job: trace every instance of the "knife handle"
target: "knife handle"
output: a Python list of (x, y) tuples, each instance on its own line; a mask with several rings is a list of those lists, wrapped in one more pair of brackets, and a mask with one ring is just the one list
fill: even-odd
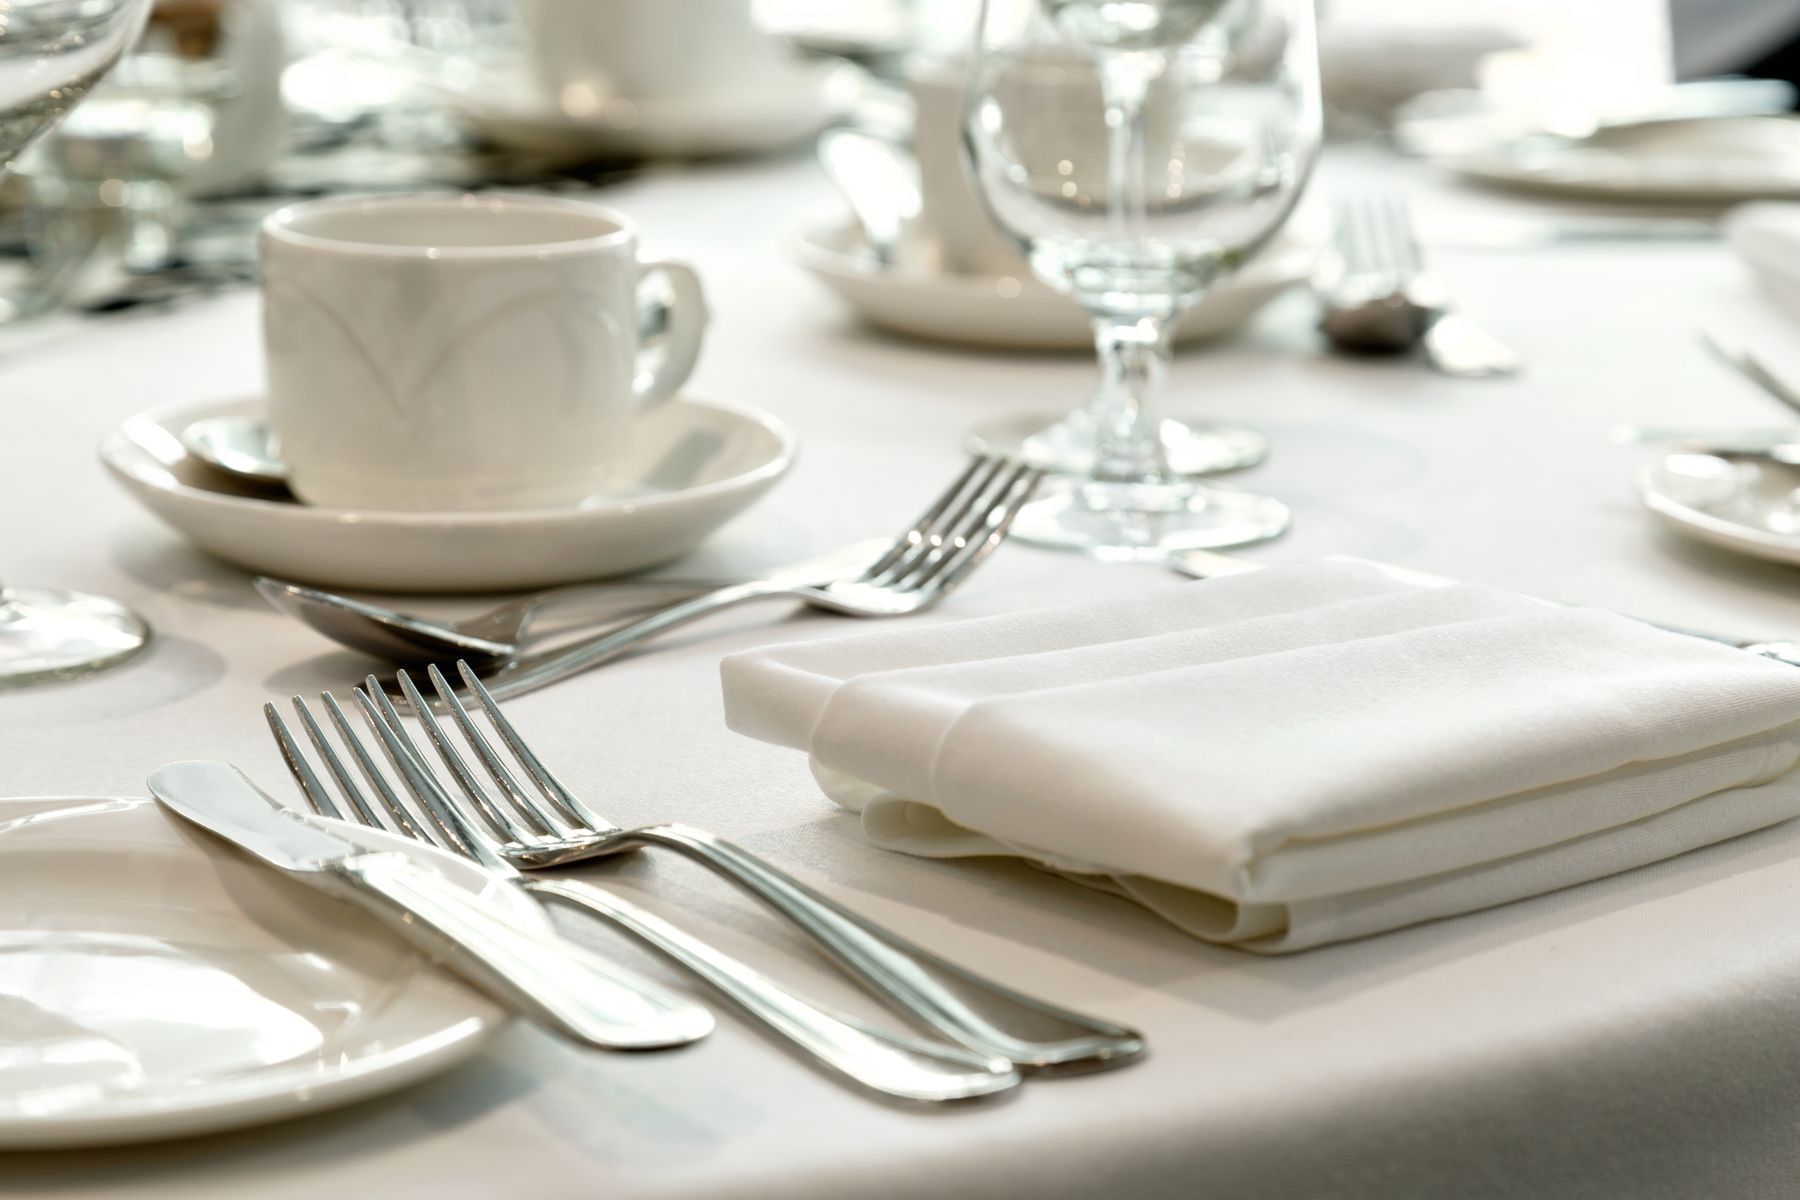
[(688, 1044), (711, 1032), (714, 1019), (704, 1007), (551, 933), (538, 933), (494, 916), (468, 892), (398, 854), (379, 852), (344, 859), (331, 869), (353, 899), (360, 900), (411, 943), (465, 975), (502, 1002), (581, 1042), (609, 1049), (654, 1049)]

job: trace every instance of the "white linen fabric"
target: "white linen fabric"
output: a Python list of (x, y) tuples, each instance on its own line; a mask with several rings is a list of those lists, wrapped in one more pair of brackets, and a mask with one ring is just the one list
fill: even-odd
[(880, 846), (926, 856), (1017, 855), (1130, 896), (1197, 936), (1262, 952), (1294, 951), (1523, 898), (1649, 863), (1800, 815), (1800, 674), (1785, 665), (1601, 611), (1555, 607), (1521, 595), (1465, 584), (1432, 585), (1372, 563), (1337, 559), (1172, 587), (1144, 597), (751, 651), (723, 661), (727, 721), (737, 731), (809, 752), (828, 797), (861, 815), (864, 834)]

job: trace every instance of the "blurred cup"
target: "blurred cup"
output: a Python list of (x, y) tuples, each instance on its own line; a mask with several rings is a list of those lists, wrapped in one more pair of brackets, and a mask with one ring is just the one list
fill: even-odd
[(520, 11), (527, 31), (530, 63), (538, 81), (566, 112), (576, 115), (595, 110), (608, 99), (663, 100), (726, 95), (778, 72), (789, 58), (785, 44), (762, 31), (754, 21), (749, 0), (522, 0)]
[[(269, 412), (296, 495), (309, 503), (350, 509), (477, 510), (563, 507), (607, 492), (611, 468), (626, 455), (637, 416), (681, 386), (697, 357), (706, 315), (698, 279), (685, 265), (639, 261), (636, 228), (617, 212), (582, 201), (539, 196), (437, 194), (316, 200), (280, 209), (264, 221), (261, 242)], [(662, 330), (660, 346), (645, 348), (640, 330)]]

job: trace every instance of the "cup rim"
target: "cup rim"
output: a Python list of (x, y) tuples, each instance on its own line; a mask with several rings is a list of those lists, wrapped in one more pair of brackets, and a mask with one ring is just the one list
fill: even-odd
[[(285, 205), (264, 217), (260, 227), (263, 238), (298, 248), (346, 256), (439, 261), (473, 261), (525, 257), (538, 258), (575, 255), (634, 243), (638, 229), (628, 217), (611, 208), (579, 199), (515, 192), (427, 191), (376, 195), (320, 197)], [(490, 246), (447, 246), (401, 245), (355, 240), (302, 231), (291, 224), (296, 218), (319, 212), (408, 206), (439, 207), (453, 206), (472, 207), (494, 204), (556, 210), (604, 219), (614, 226), (611, 231), (584, 237)]]

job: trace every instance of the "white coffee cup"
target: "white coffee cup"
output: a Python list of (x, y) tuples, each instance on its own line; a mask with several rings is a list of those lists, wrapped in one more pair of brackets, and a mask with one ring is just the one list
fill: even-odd
[(521, 13), (528, 37), (528, 57), (539, 84), (567, 111), (579, 116), (611, 98), (650, 101), (726, 95), (779, 71), (791, 58), (784, 44), (756, 27), (749, 0), (522, 0)]
[(1030, 273), (1022, 252), (997, 227), (985, 207), (966, 165), (963, 147), (963, 127), (966, 96), (966, 65), (957, 59), (917, 58), (908, 64), (905, 77), (915, 108), (913, 143), (920, 175), (920, 218), (927, 233), (935, 240), (943, 265), (953, 272), (974, 275), (1020, 275)]
[[(260, 242), (269, 412), (294, 493), (310, 504), (349, 508), (427, 510), (529, 509), (567, 506), (607, 492), (609, 469), (627, 453), (636, 415), (676, 392), (697, 359), (706, 315), (698, 279), (686, 265), (638, 261), (636, 228), (619, 213), (581, 201), (537, 196), (440, 194), (310, 201), (281, 209), (265, 219)], [(662, 329), (658, 347), (640, 346), (642, 329)]]

